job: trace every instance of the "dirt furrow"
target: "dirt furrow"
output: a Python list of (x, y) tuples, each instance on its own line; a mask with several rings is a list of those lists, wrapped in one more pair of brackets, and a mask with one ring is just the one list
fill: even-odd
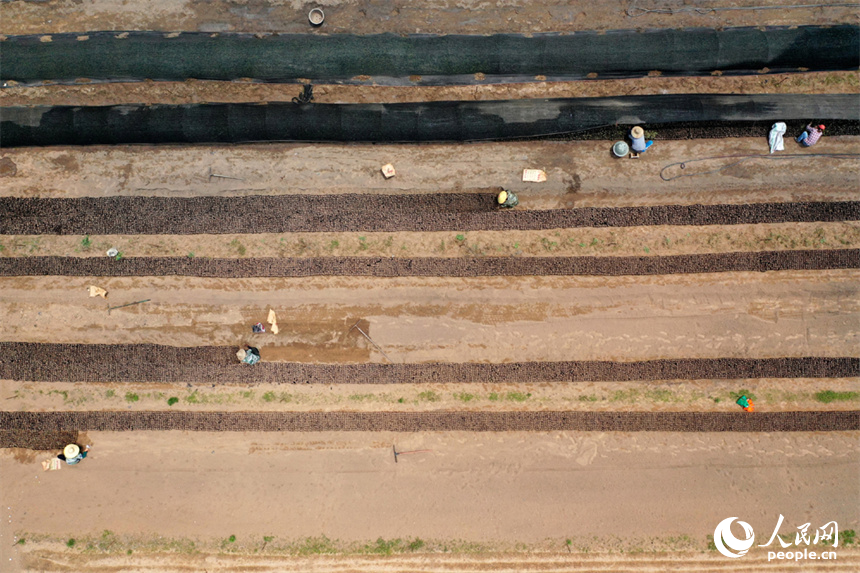
[(70, 382), (209, 382), (222, 384), (302, 383), (325, 384), (392, 384), (446, 382), (480, 383), (722, 379), (783, 378), (832, 378), (860, 376), (860, 358), (836, 357), (677, 359), (622, 362), (592, 361), (485, 363), (370, 364), (338, 364), (262, 363), (255, 365), (251, 376), (247, 366), (237, 362), (234, 347), (178, 347), (148, 344), (119, 345), (50, 344), (0, 341), (0, 378), (14, 380)]
[(186, 276), (232, 278), (261, 277), (359, 276), (389, 277), (430, 276), (474, 277), (483, 276), (562, 276), (585, 275), (598, 276), (657, 275), (749, 271), (816, 270), (858, 268), (860, 264), (860, 250), (853, 249), (815, 251), (807, 250), (719, 253), (649, 257), (518, 257), (418, 258), (354, 257), (210, 259), (175, 257), (95, 258), (56, 257), (0, 258), (0, 276)]
[(122, 197), (59, 199), (0, 197), (0, 212), (5, 213), (0, 225), (0, 233), (9, 235), (66, 234), (202, 234), (358, 231), (444, 231), (553, 229), (579, 227), (620, 227), (666, 225), (720, 225), (786, 222), (841, 221), (860, 219), (860, 202), (810, 202), (731, 205), (710, 205), (564, 209), (503, 211), (498, 209), (494, 193), (455, 193), (428, 195), (379, 195), (347, 194), (335, 196), (298, 195), (244, 197), (239, 205), (235, 198)]
[[(747, 413), (679, 412), (440, 412), (302, 412), (236, 412), (0, 412), (0, 426), (14, 430), (47, 431), (75, 430), (80, 431), (250, 431), (309, 432), (332, 431), (386, 431), (409, 432), (445, 431), (495, 432), (514, 431), (565, 431), (634, 432), (646, 431), (675, 432), (763, 432), (852, 431), (860, 430), (860, 411), (792, 412)], [(0, 444), (4, 448), (15, 444)]]

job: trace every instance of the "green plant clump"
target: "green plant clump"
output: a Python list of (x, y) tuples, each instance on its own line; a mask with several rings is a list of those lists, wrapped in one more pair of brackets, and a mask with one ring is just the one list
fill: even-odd
[(856, 400), (860, 397), (860, 393), (848, 391), (846, 392), (837, 392), (830, 390), (815, 393), (815, 399), (820, 402), (825, 403), (830, 403), (836, 401), (851, 401)]
[(435, 402), (439, 400), (439, 396), (435, 392), (431, 391), (425, 391), (418, 394), (419, 401), (420, 400), (431, 402)]
[(129, 402), (135, 402), (139, 400), (139, 396), (136, 393), (128, 392), (125, 395), (125, 400)]
[(179, 402), (179, 398), (177, 397), (172, 397), (167, 400), (168, 405), (171, 406)]
[(75, 546), (76, 542), (77, 541), (73, 538), (70, 538), (66, 543), (67, 547), (71, 548)]

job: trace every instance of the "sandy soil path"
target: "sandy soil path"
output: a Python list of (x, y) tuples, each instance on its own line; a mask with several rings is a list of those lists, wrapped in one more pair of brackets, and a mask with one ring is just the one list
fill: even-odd
[[(351, 0), (324, 0), (311, 4), (300, 1), (254, 2), (163, 0), (154, 3), (142, 1), (97, 0), (83, 4), (70, 0), (59, 0), (49, 3), (23, 2), (4, 3), (2, 34), (78, 32), (96, 30), (182, 30), (251, 32), (326, 33), (514, 33), (644, 28), (746, 26), (773, 25), (828, 24), (858, 21), (856, 11), (850, 7), (807, 9), (738, 10), (697, 13), (683, 6), (678, 14), (642, 13), (642, 9), (666, 9), (665, 5), (644, 0), (599, 2), (584, 0), (443, 0), (431, 2), (416, 2), (408, 0), (373, 0), (366, 2)], [(326, 14), (325, 24), (315, 31), (309, 23), (306, 15), (312, 7), (323, 7)], [(754, 6), (785, 6), (781, 0), (758, 0)], [(707, 4), (713, 7), (738, 7), (733, 3), (722, 0)]]
[[(107, 301), (86, 295), (91, 279), (49, 277), (0, 279), (0, 310), (6, 317), (0, 335), (6, 341), (89, 343), (158, 343), (179, 346), (236, 345), (246, 341), (260, 347), (265, 361), (340, 362), (386, 361), (351, 325), (360, 319), (368, 321), (367, 334), (396, 362), (480, 362), (582, 360), (628, 360), (693, 357), (851, 356), (860, 342), (860, 302), (855, 271), (820, 272), (738, 273), (677, 277), (629, 278), (517, 277), (497, 279), (421, 278), (382, 279), (346, 278), (220, 280), (190, 278), (115, 278), (96, 281), (109, 291), (113, 304), (152, 298), (152, 302), (106, 313)], [(250, 325), (264, 321), (269, 307), (278, 312), (281, 333), (252, 335)]]
[[(535, 209), (633, 205), (854, 200), (860, 183), (860, 159), (756, 159), (712, 174), (662, 181), (658, 173), (666, 164), (718, 156), (768, 153), (765, 137), (726, 140), (661, 141), (638, 160), (613, 160), (607, 142), (531, 142), (446, 145), (330, 145), (280, 144), (221, 146), (139, 146), (6, 149), (0, 155), (4, 165), (0, 191), (4, 196), (72, 197), (122, 195), (193, 196), (208, 195), (231, 196), (303, 193), (322, 194), (352, 192), (382, 193), (497, 192), (501, 186), (520, 194), (520, 208)], [(826, 137), (813, 149), (817, 153), (860, 153), (860, 137)], [(709, 171), (728, 165), (733, 159), (716, 159), (688, 164), (687, 170), (669, 169), (667, 176)], [(537, 168), (547, 171), (547, 183), (522, 183), (522, 169)], [(379, 169), (391, 161), (397, 170), (397, 176), (385, 181)], [(786, 153), (810, 153), (786, 141)], [(209, 177), (210, 173), (236, 177), (242, 181)]]
[[(219, 541), (233, 534), (241, 544), (272, 535), (279, 543), (325, 533), (331, 539), (351, 541), (410, 538), (533, 543), (571, 538), (577, 547), (625, 547), (631, 539), (646, 540), (685, 535), (702, 540), (725, 516), (740, 515), (765, 537), (772, 531), (779, 513), (785, 515), (784, 533), (803, 523), (836, 520), (842, 529), (858, 528), (857, 514), (846, 500), (846, 484), (855, 483), (860, 464), (857, 436), (851, 433), (773, 435), (709, 434), (467, 434), (232, 434), (139, 432), (132, 434), (93, 433), (84, 438), (95, 447), (90, 457), (81, 465), (43, 474), (37, 455), (15, 458), (9, 452), (0, 455), (4, 484), (0, 499), (9, 516), (0, 527), (0, 559), (12, 558), (13, 535), (72, 537), (97, 536), (105, 529), (122, 536), (185, 538), (191, 531), (198, 540)], [(426, 449), (433, 451), (404, 457), (395, 465), (392, 444), (400, 451)], [(79, 500), (73, 512), (65, 509), (70, 500)]]
[(238, 257), (314, 257), (337, 256), (457, 258), (489, 255), (494, 256), (660, 256), (728, 252), (796, 250), (855, 249), (860, 247), (860, 221), (689, 226), (684, 225), (613, 228), (586, 228), (521, 231), (471, 231), (462, 233), (446, 231), (418, 231), (357, 233), (340, 232), (276, 234), (272, 233), (205, 235), (24, 235), (0, 237), (0, 257), (60, 256), (80, 258), (103, 257), (109, 248), (116, 248), (127, 257), (153, 257), (176, 256), (224, 258)]
[[(603, 79), (599, 81), (555, 82), (536, 81), (529, 83), (456, 86), (377, 86), (370, 80), (359, 85), (314, 84), (314, 103), (358, 103), (463, 100), (461, 101), (537, 98), (597, 97), (678, 93), (831, 93), (856, 93), (860, 87), (860, 75), (854, 71), (779, 74), (760, 76), (666, 77), (647, 77), (632, 79)], [(289, 102), (302, 90), (298, 85), (188, 80), (184, 82), (150, 82), (20, 87), (0, 90), (0, 104), (7, 106), (30, 105), (112, 105), (150, 103), (171, 104), (269, 102)]]

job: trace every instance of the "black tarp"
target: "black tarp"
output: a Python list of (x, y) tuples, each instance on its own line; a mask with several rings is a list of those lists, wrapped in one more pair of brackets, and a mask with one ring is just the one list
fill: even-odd
[(855, 94), (821, 95), (767, 94), (743, 95), (680, 94), (670, 95), (463, 102), (458, 101), (387, 104), (229, 104), (20, 107), (0, 108), (0, 147), (64, 145), (151, 143), (228, 143), (265, 141), (405, 142), (494, 140), (519, 138), (580, 131), (608, 125), (657, 125), (681, 122), (704, 122), (783, 121), (800, 119), (833, 120), (857, 120), (860, 116), (860, 96)]
[(667, 75), (707, 74), (718, 70), (724, 73), (786, 72), (804, 69), (815, 71), (856, 69), (860, 64), (860, 27), (853, 24), (824, 27), (809, 26), (760, 28), (623, 30), (619, 31), (533, 34), (459, 35), (361, 35), (273, 34), (267, 35), (185, 32), (176, 35), (157, 32), (91, 32), (83, 34), (53, 34), (47, 42), (42, 35), (10, 36), (0, 43), (0, 78), (26, 84), (47, 81), (64, 83), (83, 78), (93, 81), (166, 80), (179, 82), (187, 79), (232, 80), (245, 78), (268, 82), (323, 81), (430, 84), (513, 81), (524, 81), (583, 78), (595, 73), (599, 77), (637, 77), (654, 71)]

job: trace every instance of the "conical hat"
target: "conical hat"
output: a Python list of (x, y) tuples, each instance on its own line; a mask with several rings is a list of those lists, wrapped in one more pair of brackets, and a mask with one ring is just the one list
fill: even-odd
[(639, 126), (634, 126), (631, 131), (631, 135), (635, 138), (640, 138), (644, 136), (644, 132), (643, 128)]
[(65, 457), (69, 459), (75, 458), (80, 453), (80, 449), (78, 445), (74, 444), (70, 444), (65, 447), (63, 452)]

